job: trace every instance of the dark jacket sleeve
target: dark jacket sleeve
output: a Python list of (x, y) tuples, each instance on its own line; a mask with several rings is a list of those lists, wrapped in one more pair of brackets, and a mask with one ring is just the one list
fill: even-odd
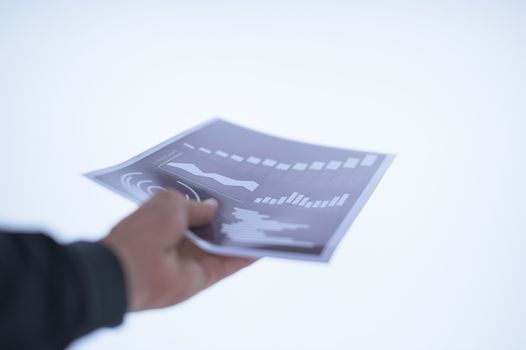
[(67, 245), (60, 245), (49, 237), (40, 233), (30, 234), (0, 232), (0, 349), (63, 349), (73, 340), (98, 328), (118, 325), (122, 322), (127, 306), (125, 282), (122, 269), (115, 255), (106, 247), (98, 243), (80, 242)]

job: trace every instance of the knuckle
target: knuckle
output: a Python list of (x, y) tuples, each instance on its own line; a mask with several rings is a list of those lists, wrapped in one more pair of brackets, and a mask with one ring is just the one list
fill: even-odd
[(166, 191), (162, 191), (158, 192), (153, 195), (151, 200), (155, 202), (161, 202), (166, 201), (169, 195), (168, 195)]
[(155, 194), (153, 198), (155, 198), (161, 202), (172, 206), (181, 204), (183, 200), (182, 195), (178, 192), (175, 190), (169, 189), (165, 191), (161, 191)]
[(173, 197), (176, 191), (169, 189), (165, 191), (160, 191), (155, 194), (155, 197), (161, 198), (167, 200)]

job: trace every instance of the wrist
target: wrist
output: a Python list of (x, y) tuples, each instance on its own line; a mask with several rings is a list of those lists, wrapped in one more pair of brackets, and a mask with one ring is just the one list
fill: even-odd
[(131, 260), (123, 249), (117, 243), (112, 240), (108, 236), (98, 242), (111, 251), (116, 258), (120, 265), (123, 273), (127, 298), (127, 311), (138, 311), (142, 309), (143, 302), (141, 301), (144, 299), (140, 290), (137, 285), (136, 279), (134, 276), (131, 265)]

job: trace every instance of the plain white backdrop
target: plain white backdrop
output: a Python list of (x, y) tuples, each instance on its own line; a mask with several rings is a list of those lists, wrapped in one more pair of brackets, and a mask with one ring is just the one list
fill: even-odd
[(0, 1), (0, 224), (43, 227), (62, 242), (103, 237), (116, 222), (134, 209), (133, 204), (81, 177), (82, 173), (124, 160), (212, 116), (219, 115), (243, 125), (290, 138), (328, 145), (394, 153), (399, 155), (328, 265), (265, 259), (181, 305), (164, 310), (128, 315), (120, 328), (100, 331), (75, 343), (71, 349), (522, 349), (526, 344), (526, 136), (526, 5), (519, 1), (467, 2), (461, 1), (214, 1)]

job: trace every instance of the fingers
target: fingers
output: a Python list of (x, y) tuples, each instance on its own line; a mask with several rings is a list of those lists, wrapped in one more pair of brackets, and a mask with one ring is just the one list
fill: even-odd
[(143, 206), (156, 207), (155, 211), (159, 212), (161, 208), (168, 215), (178, 220), (185, 226), (190, 227), (205, 225), (209, 223), (213, 219), (218, 207), (218, 202), (215, 198), (210, 198), (201, 202), (197, 202), (193, 200), (187, 200), (180, 192), (170, 189), (167, 191), (159, 192), (147, 203)]
[(200, 226), (208, 224), (214, 217), (218, 207), (218, 203), (216, 199), (210, 198), (202, 202), (190, 201), (186, 202), (188, 225), (189, 227)]

